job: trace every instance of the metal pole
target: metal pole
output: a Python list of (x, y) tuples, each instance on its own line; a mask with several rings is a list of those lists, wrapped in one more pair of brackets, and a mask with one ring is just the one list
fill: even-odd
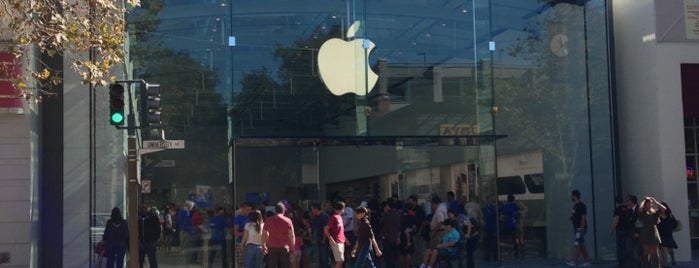
[(128, 184), (128, 217), (127, 215), (129, 232), (129, 266), (127, 267), (134, 268), (139, 267), (138, 258), (138, 215), (137, 211), (138, 195), (137, 161), (136, 139), (135, 135), (129, 135), (128, 138), (127, 172)]

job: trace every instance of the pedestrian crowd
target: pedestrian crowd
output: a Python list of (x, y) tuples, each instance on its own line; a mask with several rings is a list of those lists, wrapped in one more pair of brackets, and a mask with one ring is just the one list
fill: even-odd
[[(454, 260), (468, 268), (475, 267), (474, 254), (483, 234), (483, 256), (486, 263), (500, 260), (499, 241), (511, 241), (513, 255), (518, 259), (524, 258), (522, 218), (528, 209), (510, 194), (505, 203), (492, 201), (482, 207), (476, 198), (467, 202), (464, 198), (456, 199), (453, 192), (447, 192), (444, 202), (437, 194), (428, 199), (428, 207), (418, 203), (418, 198), (415, 194), (402, 201), (395, 195), (381, 202), (377, 200), (360, 201), (359, 205), (350, 200), (339, 197), (321, 203), (315, 202), (306, 207), (284, 200), (274, 205), (243, 203), (235, 210), (227, 211), (223, 206), (201, 211), (192, 201), (186, 201), (179, 210), (171, 203), (160, 210), (156, 207), (140, 206), (138, 224), (139, 262), (142, 268), (146, 257), (151, 268), (158, 268), (156, 250), (179, 253), (182, 262), (194, 264), (208, 261), (209, 267), (213, 267), (218, 254), (223, 268), (234, 267), (256, 268), (267, 267), (292, 268), (310, 268), (312, 263), (317, 263), (319, 268), (341, 267), (430, 268), (451, 267)], [(610, 234), (616, 235), (618, 267), (668, 267), (675, 264), (674, 251), (677, 247), (672, 233), (680, 228), (667, 203), (660, 203), (652, 197), (645, 197), (639, 205), (636, 195), (617, 199)], [(104, 253), (108, 267), (123, 267), (124, 256), (128, 247), (128, 227), (118, 207), (114, 208), (103, 235)], [(578, 189), (571, 192), (572, 207), (570, 217), (573, 228), (573, 253), (568, 265), (575, 267), (590, 267), (590, 258), (585, 245), (587, 226), (587, 208)], [(226, 241), (229, 234), (233, 241), (229, 249)], [(229, 255), (235, 256), (234, 263), (229, 262)], [(206, 251), (202, 250), (205, 242), (208, 247)]]

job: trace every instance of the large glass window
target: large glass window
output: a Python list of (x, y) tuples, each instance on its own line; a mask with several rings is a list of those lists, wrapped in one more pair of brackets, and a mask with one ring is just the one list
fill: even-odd
[[(239, 209), (244, 201), (265, 212), (282, 199), (290, 208), (291, 216), (300, 226), (310, 203), (342, 199), (355, 208), (364, 202), (378, 212), (380, 203), (390, 197), (403, 201), (413, 194), (426, 213), (434, 211), (429, 202), (434, 195), (447, 202), (447, 192), (454, 192), (453, 203), (466, 208), (486, 226), (485, 207), (502, 208), (511, 194), (523, 213), (518, 219), (525, 261), (568, 258), (572, 238), (568, 222), (570, 190), (579, 188), (588, 207), (590, 226), (601, 226), (587, 237), (598, 259), (608, 259), (614, 243), (607, 236), (605, 227), (612, 218), (606, 207), (596, 208), (595, 203), (612, 203), (614, 174), (612, 165), (606, 24), (606, 1), (475, 0), (345, 1), (270, 0), (178, 1), (148, 1), (129, 15), (132, 41), (131, 54), (134, 76), (162, 85), (163, 132), (146, 132), (141, 139), (184, 140), (187, 148), (149, 154), (143, 158), (141, 177), (152, 179), (152, 192), (142, 194), (142, 201), (179, 210), (187, 199), (195, 203), (207, 223), (218, 205), (226, 208), (229, 216), (247, 211)], [(211, 236), (205, 232), (183, 247), (211, 251)], [(514, 245), (495, 231), (494, 236), (502, 241), (499, 251), (509, 252)], [(504, 262), (520, 261), (514, 255), (502, 254)], [(186, 256), (171, 262), (194, 261)], [(236, 245), (228, 240), (228, 251)]]

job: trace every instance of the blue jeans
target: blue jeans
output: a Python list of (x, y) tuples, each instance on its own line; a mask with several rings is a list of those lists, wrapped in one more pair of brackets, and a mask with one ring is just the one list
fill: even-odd
[(228, 251), (226, 242), (225, 240), (219, 241), (214, 240), (210, 240), (209, 245), (210, 243), (209, 254), (209, 267), (213, 267), (214, 260), (218, 250), (222, 251), (221, 252), (222, 266), (223, 268), (227, 268), (228, 267), (227, 256)]
[(371, 245), (371, 244), (367, 246), (363, 246), (359, 248), (356, 257), (355, 262), (353, 267), (356, 268), (366, 268), (364, 267), (374, 268), (376, 267), (373, 261), (372, 256), (373, 249)]
[(245, 268), (262, 268), (264, 264), (263, 261), (263, 257), (262, 246), (249, 243), (245, 246), (244, 259), (243, 263)]

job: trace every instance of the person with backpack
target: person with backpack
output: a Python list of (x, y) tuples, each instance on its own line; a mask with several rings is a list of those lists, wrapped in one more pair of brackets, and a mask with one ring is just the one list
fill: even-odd
[(660, 251), (661, 262), (664, 268), (668, 266), (668, 258), (667, 260), (668, 254), (671, 257), (670, 264), (675, 265), (676, 263), (674, 255), (674, 250), (678, 248), (673, 236), (673, 232), (678, 228), (678, 222), (672, 213), (672, 212), (666, 202), (660, 202), (666, 208), (664, 211), (660, 211), (660, 221), (657, 227), (661, 238)]
[(124, 258), (129, 242), (129, 233), (127, 221), (123, 217), (121, 211), (118, 207), (113, 207), (110, 218), (106, 224), (103, 239), (106, 249), (107, 267), (110, 268), (116, 267), (121, 268), (124, 264)]

